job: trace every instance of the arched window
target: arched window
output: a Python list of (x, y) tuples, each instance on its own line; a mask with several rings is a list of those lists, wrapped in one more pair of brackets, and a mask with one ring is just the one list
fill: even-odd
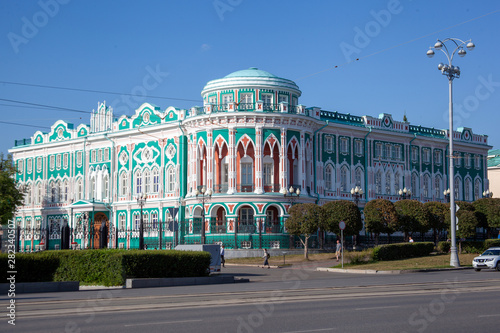
[(425, 198), (429, 198), (431, 196), (430, 185), (430, 180), (429, 175), (425, 174), (423, 177), (423, 195)]
[(472, 201), (472, 183), (470, 178), (466, 178), (465, 180), (464, 191), (464, 200), (468, 201)]
[(435, 178), (434, 183), (434, 188), (435, 198), (437, 199), (441, 199), (442, 197), (442, 188), (441, 183), (442, 185), (442, 180), (441, 176), (437, 175)]
[(133, 229), (135, 230), (139, 230), (140, 228), (140, 214), (135, 214), (134, 217), (134, 222)]
[(62, 201), (67, 202), (68, 200), (69, 188), (69, 184), (68, 180), (66, 180), (64, 181), (63, 190), (63, 196)]
[(58, 181), (57, 184), (57, 202), (61, 202), (64, 201), (64, 188), (63, 183), (62, 181)]
[(103, 178), (103, 190), (102, 197), (103, 199), (108, 198), (109, 192), (109, 175), (107, 174), (105, 174)]
[(154, 168), (152, 174), (152, 181), (153, 185), (152, 192), (154, 193), (158, 193), (159, 191), (159, 172), (157, 168)]
[(478, 200), (480, 198), (481, 188), (481, 181), (478, 179), (476, 179), (474, 183), (474, 200)]
[(157, 230), (158, 228), (158, 214), (156, 211), (151, 213), (151, 221), (153, 230)]
[(363, 172), (361, 168), (359, 166), (355, 171), (355, 185), (361, 188), (363, 187)]
[(325, 170), (325, 189), (328, 191), (332, 191), (333, 189), (333, 168), (331, 165), (327, 165), (326, 169)]
[(56, 184), (55, 182), (51, 182), (50, 184), (51, 198), (50, 198), (52, 203), (55, 203), (57, 199), (57, 193), (56, 195), (57, 190), (56, 188)]
[(349, 171), (346, 165), (341, 168), (340, 182), (341, 188), (339, 189), (343, 192), (349, 191), (349, 180), (348, 175)]
[(91, 177), (90, 180), (90, 195), (89, 199), (95, 199), (96, 197), (96, 184), (95, 177)]
[(251, 157), (250, 156), (246, 156), (242, 158), (241, 157), (240, 164), (241, 188), (241, 192), (252, 192), (253, 190), (253, 161)]
[(137, 170), (135, 174), (135, 193), (136, 195), (144, 193), (143, 192), (143, 181), (142, 174), (140, 170)]
[(27, 184), (26, 187), (25, 204), (26, 205), (28, 206), (31, 205), (32, 191), (32, 186), (31, 184)]
[(174, 192), (175, 188), (175, 170), (173, 166), (170, 166), (167, 170), (167, 192)]
[(126, 216), (127, 215), (123, 214), (119, 216), (118, 226), (119, 230), (125, 230), (126, 226)]
[(36, 186), (36, 204), (41, 204), (43, 201), (43, 188), (41, 183), (39, 181)]
[(151, 193), (152, 188), (151, 185), (151, 181), (150, 172), (147, 168), (143, 173), (144, 187), (144, 193)]
[(127, 195), (128, 181), (128, 176), (126, 171), (123, 171), (120, 175), (120, 186), (119, 184), (120, 189), (119, 190), (120, 196), (125, 196)]
[(382, 194), (382, 172), (383, 171), (379, 170), (376, 172), (375, 179), (375, 192), (378, 194)]
[(385, 194), (387, 195), (391, 195), (391, 175), (389, 171), (387, 171), (385, 177)]
[(419, 189), (418, 178), (417, 173), (412, 173), (411, 180), (411, 190), (414, 196), (418, 196), (419, 194)]
[(454, 181), (454, 184), (455, 200), (460, 200), (460, 181), (459, 177), (456, 177)]
[(83, 182), (81, 178), (78, 178), (76, 182), (76, 191), (75, 196), (76, 200), (80, 200), (83, 199)]
[(274, 163), (273, 159), (269, 156), (264, 156), (263, 161), (263, 185), (268, 187), (273, 185), (274, 177)]

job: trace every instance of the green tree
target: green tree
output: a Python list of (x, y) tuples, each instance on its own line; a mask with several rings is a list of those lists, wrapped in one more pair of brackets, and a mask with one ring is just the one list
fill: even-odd
[(325, 217), (324, 221), (325, 223), (325, 230), (336, 234), (340, 234), (339, 223), (340, 221), (344, 221), (346, 225), (344, 232), (345, 236), (355, 236), (362, 230), (363, 226), (360, 212), (357, 206), (354, 202), (345, 200), (340, 200), (336, 201), (332, 201), (327, 203), (322, 206), (324, 211)]
[(15, 178), (17, 171), (11, 155), (7, 155), (5, 159), (3, 153), (0, 153), (0, 223), (3, 225), (13, 218), (17, 206), (21, 206), (23, 203), (24, 193), (23, 189), (18, 186), (18, 183)]
[(365, 227), (366, 231), (370, 232), (375, 234), (376, 240), (376, 244), (378, 245), (380, 233), (386, 233), (389, 235), (395, 231), (398, 223), (398, 218), (397, 213), (392, 202), (388, 200), (384, 199), (376, 199), (370, 201), (366, 204), (364, 209), (365, 223)]
[[(456, 217), (458, 220), (458, 230), (455, 235), (460, 239), (467, 238), (476, 238), (476, 228), (479, 227), (480, 221), (478, 215), (475, 211), (475, 207), (472, 203), (461, 201), (457, 201), (456, 203), (459, 209), (456, 213)], [(446, 217), (446, 223), (448, 227), (449, 234), (451, 235), (451, 216), (449, 213)], [(449, 207), (449, 203), (447, 206)]]
[(304, 247), (304, 258), (308, 260), (308, 241), (310, 237), (318, 231), (319, 227), (322, 223), (324, 215), (322, 207), (311, 203), (307, 203), (303, 204), (298, 204), (291, 207), (289, 211), (289, 217), (285, 223), (286, 228), (289, 234), (298, 236)]
[(430, 229), (429, 220), (430, 218), (429, 213), (424, 204), (419, 201), (415, 200), (401, 200), (394, 203), (394, 206), (398, 215), (398, 220), (397, 229), (405, 233), (405, 240), (407, 240), (409, 235), (411, 235), (415, 232), (420, 232), (422, 235)]
[(449, 208), (446, 204), (439, 202), (426, 202), (424, 205), (429, 212), (429, 226), (433, 231), (434, 239), (436, 244), (438, 243), (439, 239), (438, 240), (439, 231), (443, 230), (447, 228), (446, 221), (446, 216), (450, 214)]
[(479, 219), (479, 223), (480, 227), (488, 228), (488, 237), (493, 237), (492, 230), (500, 227), (500, 198), (482, 198), (474, 201), (473, 205), (475, 209), (477, 215)]

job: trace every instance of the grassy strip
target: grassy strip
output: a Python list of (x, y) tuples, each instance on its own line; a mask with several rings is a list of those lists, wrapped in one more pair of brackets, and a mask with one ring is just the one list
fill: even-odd
[[(388, 271), (393, 270), (416, 270), (427, 269), (450, 268), (450, 254), (435, 254), (428, 256), (401, 260), (385, 261), (374, 261), (363, 263), (350, 264), (352, 263), (344, 264), (344, 268), (355, 269)], [(479, 254), (459, 254), (460, 266), (465, 267), (472, 267), (472, 259)], [(336, 265), (331, 268), (340, 268), (342, 265)]]

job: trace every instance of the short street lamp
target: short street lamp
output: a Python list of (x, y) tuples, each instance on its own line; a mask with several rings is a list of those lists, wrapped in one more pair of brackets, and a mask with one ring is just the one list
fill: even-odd
[(487, 188), (487, 190), (483, 192), (483, 198), (492, 198), (493, 196), (493, 192), (490, 192)]
[(200, 201), (202, 205), (202, 219), (201, 228), (202, 226), (201, 235), (201, 244), (205, 244), (205, 237), (206, 239), (205, 232), (205, 203), (209, 198), (210, 200), (212, 194), (212, 190), (210, 189), (207, 190), (205, 186), (202, 186), (200, 190), (196, 189), (195, 194), (197, 198), (200, 196)]
[(404, 187), (404, 189), (399, 189), (399, 195), (403, 200), (406, 199), (410, 199), (412, 194), (411, 190)]
[(293, 186), (289, 186), (291, 187), (287, 190), (285, 187), (281, 188), (280, 193), (284, 195), (285, 198), (288, 198), (291, 203), (292, 203), (299, 197), (301, 192), (300, 189), (301, 188), (294, 189)]
[(450, 190), (449, 188), (443, 192), (444, 195), (447, 203), (451, 202), (450, 201)]
[[(427, 57), (432, 58), (435, 54), (434, 50), (442, 51), (445, 55), (448, 61), (448, 64), (439, 63), (438, 70), (449, 79), (449, 84), (449, 161), (449, 174), (448, 176), (451, 194), (450, 197), (451, 239), (450, 258), (450, 266), (459, 267), (460, 265), (456, 245), (456, 220), (455, 216), (456, 212), (454, 193), (455, 195), (454, 180), (454, 163), (453, 159), (454, 155), (453, 140), (453, 106), (452, 83), (454, 78), (460, 78), (460, 67), (452, 65), (452, 61), (456, 52), (461, 57), (465, 56), (467, 52), (465, 51), (464, 46), (469, 50), (472, 50), (476, 47), (470, 39), (466, 41), (456, 38), (448, 38), (442, 41), (438, 40), (427, 52)], [(445, 44), (451, 45), (450, 50)]]
[(144, 250), (144, 234), (143, 215), (143, 207), (145, 203), (147, 198), (147, 194), (143, 193), (138, 195), (137, 202), (140, 207), (140, 217), (139, 236), (139, 249)]
[(361, 187), (356, 186), (356, 187), (351, 189), (351, 191), (350, 191), (356, 205), (358, 205), (359, 201), (362, 197), (363, 193), (363, 191)]

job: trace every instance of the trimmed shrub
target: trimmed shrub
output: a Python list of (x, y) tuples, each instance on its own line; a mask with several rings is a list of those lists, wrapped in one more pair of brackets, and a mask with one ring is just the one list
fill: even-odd
[[(208, 276), (211, 257), (208, 252), (166, 250), (166, 251), (119, 250), (115, 249), (103, 249), (101, 250), (68, 250), (48, 251), (26, 254), (18, 253), (15, 258), (16, 282), (78, 281), (85, 284), (92, 284), (110, 286), (125, 284), (126, 278), (155, 278)], [(8, 254), (0, 254), (0, 262), (4, 268), (8, 268)], [(6, 281), (8, 269), (3, 269), (0, 278)]]
[(0, 278), (3, 284), (7, 278), (9, 276), (8, 271), (16, 271), (16, 282), (39, 282), (52, 281), (60, 264), (60, 258), (56, 255), (49, 253), (26, 254), (22, 253), (16, 253), (14, 261), (14, 270), (9, 266), (12, 262), (9, 263), (8, 254), (0, 254), (0, 266), (3, 268), (0, 273)]
[(461, 244), (461, 253), (481, 253), (483, 250), (485, 243), (482, 241), (463, 241)]
[(437, 246), (437, 248), (438, 252), (443, 253), (448, 253), (450, 251), (451, 247), (451, 242), (447, 241), (440, 241)]
[(407, 243), (389, 244), (376, 247), (373, 250), (373, 256), (374, 260), (382, 261), (395, 260), (405, 259), (409, 258), (425, 256), (429, 255), (434, 249), (434, 242), (418, 242), (416, 243)]
[(484, 246), (483, 251), (487, 249), (487, 248), (494, 247), (500, 247), (500, 239), (488, 239), (484, 241)]

